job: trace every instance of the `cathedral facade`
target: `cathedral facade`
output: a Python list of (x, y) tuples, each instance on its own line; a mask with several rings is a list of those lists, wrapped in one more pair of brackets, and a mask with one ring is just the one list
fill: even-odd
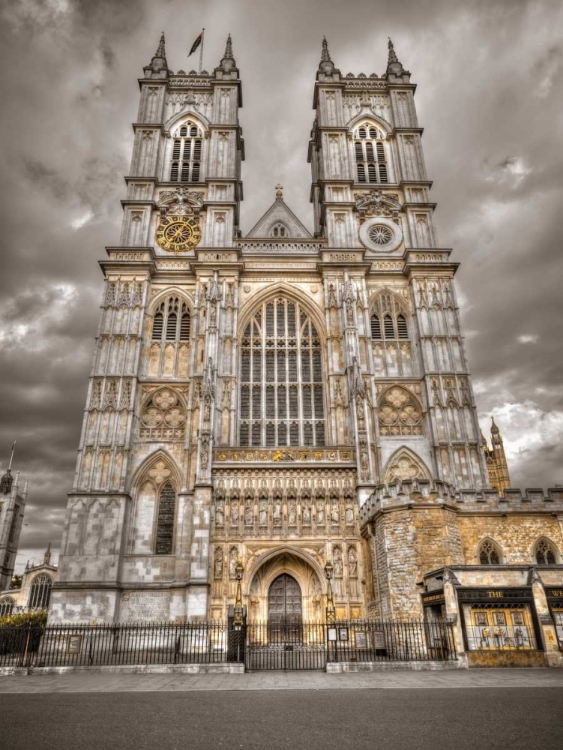
[(531, 587), (530, 570), (536, 570), (538, 545), (550, 551), (543, 584), (557, 586), (561, 572), (563, 490), (525, 495), (511, 491), (498, 427), (490, 451), (480, 433), (453, 281), (458, 265), (438, 242), (414, 99), (415, 87), (391, 45), (385, 75), (343, 75), (334, 65), (325, 40), (314, 86), (314, 118), (309, 145), (314, 223), (312, 234), (288, 207), (278, 184), (272, 206), (245, 237), (239, 229), (244, 143), (239, 118), (243, 90), (229, 37), (223, 59), (212, 72), (170, 72), (163, 39), (144, 72), (119, 245), (106, 248), (104, 296), (73, 488), (69, 498), (58, 576), (51, 598), (50, 622), (224, 619), (236, 595), (237, 561), (243, 565), (242, 594), (249, 620), (291, 615), (312, 622), (324, 618), (327, 597), (326, 560), (332, 563), (336, 617), (343, 619), (464, 615), (453, 589), (481, 585)]

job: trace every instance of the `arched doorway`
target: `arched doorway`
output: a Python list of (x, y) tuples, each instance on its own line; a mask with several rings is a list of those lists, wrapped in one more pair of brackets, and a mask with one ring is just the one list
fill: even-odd
[(301, 589), (297, 581), (290, 574), (284, 573), (274, 579), (270, 586), (268, 594), (268, 625), (271, 633), (283, 636), (284, 640), (294, 640), (300, 637), (302, 622), (302, 598)]

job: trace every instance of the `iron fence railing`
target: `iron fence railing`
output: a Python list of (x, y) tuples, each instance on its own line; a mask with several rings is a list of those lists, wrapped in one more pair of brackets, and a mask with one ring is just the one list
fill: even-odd
[(332, 662), (410, 661), (442, 661), (455, 660), (457, 656), (452, 623), (441, 621), (430, 622), (418, 621), (391, 621), (355, 620), (347, 622), (338, 621), (335, 625), (327, 626), (327, 661)]
[(356, 620), (338, 622), (333, 625), (295, 622), (280, 624), (253, 622), (236, 629), (231, 622), (171, 623), (139, 624), (62, 625), (43, 627), (33, 625), (0, 627), (0, 666), (90, 666), (123, 665), (244, 663), (249, 670), (278, 669), (322, 669), (330, 662), (411, 661), (453, 660), (457, 658), (453, 630), (451, 623), (414, 621), (406, 622)]
[(106, 624), (91, 626), (60, 625), (43, 628), (33, 626), (0, 628), (0, 666), (84, 666), (166, 664), (203, 664), (244, 661), (244, 631), (231, 629), (226, 624), (217, 622), (175, 624), (163, 623), (138, 625)]

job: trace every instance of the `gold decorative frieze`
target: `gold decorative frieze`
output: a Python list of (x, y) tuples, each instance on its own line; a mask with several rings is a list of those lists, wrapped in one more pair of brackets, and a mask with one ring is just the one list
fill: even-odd
[(228, 448), (222, 449), (215, 450), (214, 460), (218, 463), (263, 463), (267, 462), (278, 463), (354, 463), (355, 459), (354, 450), (347, 448), (282, 448), (270, 449), (256, 448), (232, 449)]

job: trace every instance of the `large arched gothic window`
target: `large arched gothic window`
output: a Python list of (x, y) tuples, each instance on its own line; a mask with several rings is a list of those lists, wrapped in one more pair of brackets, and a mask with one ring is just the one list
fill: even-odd
[(46, 574), (40, 574), (34, 578), (31, 584), (28, 602), (29, 609), (47, 609), (49, 605), (52, 583), (53, 583), (51, 577)]
[(202, 133), (197, 124), (189, 120), (181, 126), (176, 131), (173, 143), (170, 176), (170, 182), (200, 182), (201, 176)]
[(389, 182), (386, 154), (381, 132), (372, 124), (367, 122), (357, 128), (354, 134), (354, 145), (357, 170), (358, 182), (369, 183), (385, 183)]
[(240, 378), (240, 418), (239, 437), (241, 446), (325, 446), (325, 422), (321, 343), (318, 333), (311, 319), (298, 303), (285, 298), (263, 303), (246, 327), (242, 340)]

